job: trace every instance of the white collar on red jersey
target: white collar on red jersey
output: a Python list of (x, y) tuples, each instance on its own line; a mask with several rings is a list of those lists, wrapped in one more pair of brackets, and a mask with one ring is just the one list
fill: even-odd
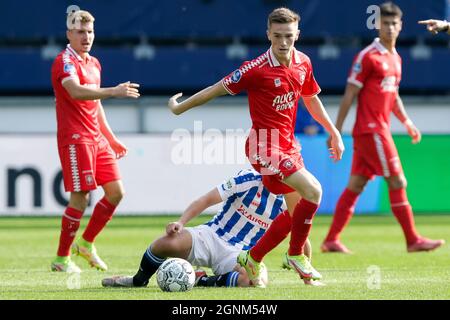
[[(272, 67), (277, 67), (281, 65), (280, 63), (275, 56), (272, 50), (272, 48), (271, 46), (267, 52), (269, 64)], [(292, 62), (295, 64), (300, 64), (301, 62), (301, 60), (299, 52), (294, 48), (293, 47)]]
[[(82, 57), (69, 45), (71, 44), (67, 44), (67, 52), (73, 56), (79, 61), (83, 61)], [(87, 59), (88, 61), (92, 58), (91, 57), (88, 53), (87, 55)]]
[[(381, 54), (385, 54), (389, 53), (388, 49), (385, 47), (383, 45), (380, 41), (380, 38), (376, 37), (373, 43), (375, 47)], [(396, 53), (397, 53), (396, 49), (394, 47), (393, 52)]]

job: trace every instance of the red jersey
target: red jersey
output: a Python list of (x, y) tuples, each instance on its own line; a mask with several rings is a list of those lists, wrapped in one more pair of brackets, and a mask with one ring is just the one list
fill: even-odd
[(256, 132), (260, 142), (262, 129), (267, 129), (269, 135), (272, 128), (279, 132), (279, 142), (271, 144), (270, 138), (266, 140), (269, 147), (275, 147), (283, 151), (298, 147), (294, 137), (294, 132), (298, 101), (301, 96), (312, 96), (320, 93), (320, 88), (314, 78), (311, 62), (307, 56), (294, 48), (291, 63), (289, 67), (280, 64), (270, 48), (269, 50), (257, 58), (251, 61), (244, 62), (241, 67), (221, 80), (223, 85), (230, 94), (234, 95), (244, 90), (248, 93), (249, 108), (252, 121), (252, 127)]
[(401, 58), (394, 48), (394, 53), (390, 53), (380, 42), (377, 37), (373, 43), (360, 52), (356, 57), (353, 63), (350, 75), (347, 81), (361, 88), (358, 97), (356, 121), (353, 130), (353, 136), (369, 133), (378, 133), (383, 134), (390, 133), (390, 114), (396, 103), (396, 99), (401, 78)]
[(60, 147), (71, 144), (92, 143), (97, 143), (102, 136), (98, 120), (98, 116), (99, 100), (79, 100), (73, 99), (62, 85), (66, 81), (72, 79), (80, 83), (80, 85), (96, 88), (100, 88), (101, 75), (101, 67), (99, 61), (94, 57), (88, 55), (85, 62), (68, 44), (66, 48), (56, 57), (52, 66), (52, 83), (55, 95), (57, 123), (57, 140)]

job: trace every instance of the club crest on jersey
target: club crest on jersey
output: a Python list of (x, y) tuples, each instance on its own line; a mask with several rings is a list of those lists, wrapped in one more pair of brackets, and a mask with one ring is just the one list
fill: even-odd
[(239, 82), (242, 76), (242, 72), (238, 69), (235, 71), (234, 71), (231, 77), (231, 81), (234, 83), (235, 83)]
[(94, 183), (94, 179), (92, 175), (87, 175), (85, 176), (86, 184), (89, 185), (93, 185)]
[(283, 164), (284, 167), (289, 170), (292, 169), (293, 165), (293, 162), (289, 159), (287, 159)]
[(355, 63), (353, 66), (353, 70), (351, 70), (355, 73), (360, 73), (362, 68), (361, 65), (361, 63)]
[(64, 73), (72, 74), (70, 75), (76, 74), (76, 70), (74, 65), (71, 63), (68, 63), (64, 64), (64, 69), (63, 67)]
[(280, 78), (276, 78), (275, 80), (274, 78), (274, 83), (275, 87), (280, 87), (281, 86), (281, 82)]

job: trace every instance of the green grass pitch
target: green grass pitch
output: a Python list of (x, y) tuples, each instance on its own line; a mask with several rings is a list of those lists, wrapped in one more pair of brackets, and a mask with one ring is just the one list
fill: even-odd
[[(185, 293), (166, 293), (161, 291), (152, 277), (148, 288), (127, 289), (103, 288), (100, 281), (103, 277), (118, 274), (133, 275), (137, 269), (142, 255), (150, 242), (161, 235), (167, 222), (175, 220), (176, 216), (140, 217), (119, 217), (114, 218), (98, 238), (96, 243), (99, 254), (109, 264), (110, 270), (104, 273), (89, 268), (85, 261), (75, 256), (75, 261), (84, 271), (78, 276), (50, 272), (49, 265), (55, 254), (59, 232), (60, 218), (0, 218), (0, 300), (11, 299), (92, 299), (190, 299), (194, 300), (211, 299), (253, 300), (271, 299), (276, 300), (319, 299), (450, 299), (450, 249), (448, 244), (434, 252), (407, 254), (400, 227), (392, 216), (355, 216), (341, 238), (349, 248), (354, 251), (353, 255), (325, 254), (319, 253), (319, 247), (331, 221), (331, 216), (316, 216), (312, 232), (313, 264), (324, 276), (325, 287), (305, 287), (294, 272), (281, 270), (281, 256), (287, 247), (287, 240), (266, 257), (265, 262), (269, 270), (270, 285), (265, 289), (249, 288), (197, 288)], [(421, 215), (416, 217), (417, 228), (424, 235), (431, 238), (443, 238), (449, 241), (450, 229), (450, 215)], [(204, 223), (210, 216), (201, 216), (189, 225)], [(80, 231), (84, 228), (88, 218), (84, 218)]]

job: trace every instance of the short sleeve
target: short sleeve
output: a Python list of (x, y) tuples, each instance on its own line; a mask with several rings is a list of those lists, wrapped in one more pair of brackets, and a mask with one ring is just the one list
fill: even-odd
[(235, 95), (250, 88), (252, 84), (255, 80), (255, 70), (250, 61), (247, 61), (242, 64), (240, 68), (234, 71), (222, 79), (222, 83), (227, 92), (232, 95)]
[(56, 66), (55, 70), (56, 74), (56, 79), (62, 83), (60, 84), (62, 84), (67, 81), (72, 79), (78, 81), (79, 81), (79, 79), (76, 67), (74, 63), (70, 60), (66, 60), (61, 59), (56, 62)]
[(321, 89), (314, 77), (312, 65), (310, 61), (309, 60), (307, 65), (308, 67), (306, 72), (304, 81), (302, 87), (302, 94), (300, 94), (304, 97), (311, 97), (320, 93)]
[(350, 73), (350, 75), (347, 80), (347, 82), (355, 85), (360, 88), (362, 88), (370, 73), (372, 69), (372, 67), (370, 59), (368, 55), (365, 55), (361, 57), (360, 54), (354, 59)]
[(227, 200), (230, 197), (236, 193), (237, 187), (236, 181), (234, 177), (231, 178), (225, 181), (221, 184), (217, 186), (217, 189), (223, 201)]
[(230, 178), (226, 180), (221, 184), (216, 187), (223, 201), (237, 194), (241, 195), (253, 187), (261, 185), (262, 178), (260, 174), (252, 169), (246, 169), (238, 172), (235, 176)]

